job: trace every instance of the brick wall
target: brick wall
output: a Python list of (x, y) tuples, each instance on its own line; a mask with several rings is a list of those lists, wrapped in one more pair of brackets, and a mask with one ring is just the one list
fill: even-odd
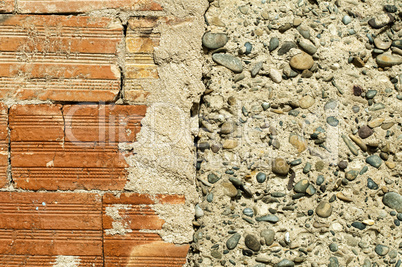
[[(180, 266), (185, 264), (191, 236), (191, 223), (195, 197), (193, 185), (194, 171), (192, 166), (184, 174), (172, 173), (173, 166), (163, 169), (157, 164), (139, 162), (143, 155), (152, 154), (167, 142), (168, 150), (161, 157), (177, 157), (187, 162), (192, 162), (192, 142), (179, 140), (173, 144), (157, 137), (172, 135), (169, 125), (177, 125), (177, 121), (184, 119), (187, 132), (191, 106), (203, 89), (201, 81), (199, 50), (202, 31), (202, 13), (206, 6), (205, 1), (186, 1), (178, 9), (173, 1), (131, 0), (56, 0), (50, 1), (4, 0), (0, 5), (0, 40), (0, 236), (0, 266)], [(177, 109), (180, 116), (171, 112), (165, 113), (158, 107), (166, 105)], [(179, 36), (192, 27), (195, 33), (183, 42)], [(188, 56), (190, 70), (183, 74), (187, 61), (179, 58), (184, 55)], [(159, 211), (185, 211), (181, 219), (173, 212), (165, 212), (163, 217)], [(179, 53), (171, 46), (174, 39), (174, 46), (182, 46)], [(160, 187), (149, 182), (150, 171), (153, 179)], [(184, 139), (191, 139), (190, 133), (184, 133)], [(158, 140), (155, 144), (150, 136)]]

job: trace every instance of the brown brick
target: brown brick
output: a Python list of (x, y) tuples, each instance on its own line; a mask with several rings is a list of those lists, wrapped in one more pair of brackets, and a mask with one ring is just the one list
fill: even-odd
[(151, 0), (84, 0), (86, 1), (78, 0), (53, 0), (50, 5), (48, 1), (42, 1), (22, 0), (18, 0), (18, 6), (21, 13), (74, 13), (87, 12), (96, 10), (112, 8), (116, 9), (138, 11), (161, 11), (162, 7), (158, 4)]
[(15, 1), (13, 0), (2, 0), (0, 3), (0, 13), (10, 13), (14, 11), (14, 5)]
[(56, 262), (57, 255), (67, 255), (76, 256), (86, 262), (83, 266), (101, 266), (102, 260), (102, 249), (101, 196), (96, 194), (82, 193), (50, 193), (28, 192), (0, 192), (0, 264), (5, 263), (9, 266), (49, 266)]
[[(0, 23), (0, 97), (27, 100), (32, 99), (62, 101), (113, 101), (120, 90), (120, 72), (117, 62), (117, 52), (119, 44), (124, 40), (121, 23), (108, 18), (98, 18), (78, 16), (44, 16), (4, 15)], [(31, 2), (36, 5), (38, 1)]]
[(7, 183), (7, 179), (8, 159), (9, 137), (8, 134), (8, 108), (4, 104), (0, 104), (0, 188), (5, 186)]
[(152, 17), (140, 18), (138, 17), (129, 19), (126, 40), (126, 46), (127, 54), (126, 52), (125, 94), (125, 99), (135, 103), (144, 103), (149, 93), (145, 91), (142, 85), (143, 82), (151, 82), (156, 80), (159, 78), (157, 66), (154, 62), (153, 55), (155, 47), (159, 46), (160, 38), (160, 34), (156, 28), (160, 19), (157, 17)]
[(140, 122), (145, 113), (145, 106), (128, 106), (68, 105), (63, 107), (59, 105), (17, 105), (10, 108), (11, 152), (11, 160), (13, 179), (17, 188), (36, 190), (44, 189), (51, 190), (95, 189), (106, 190), (120, 190), (124, 188), (126, 181), (126, 170), (128, 166), (123, 155), (117, 147), (120, 142), (132, 142), (140, 128)]
[[(104, 250), (105, 266), (182, 266), (186, 261), (186, 257), (189, 245), (176, 245), (164, 242), (158, 234), (154, 233), (147, 233), (146, 230), (157, 230), (161, 229), (164, 222), (155, 212), (150, 205), (155, 203), (168, 204), (184, 204), (184, 196), (170, 195), (164, 195), (152, 196), (141, 194), (122, 194), (118, 197), (111, 194), (105, 194), (103, 200), (103, 217), (104, 239)], [(126, 231), (120, 232), (109, 232), (115, 223), (124, 227)], [(114, 212), (108, 212), (108, 209), (114, 209)]]

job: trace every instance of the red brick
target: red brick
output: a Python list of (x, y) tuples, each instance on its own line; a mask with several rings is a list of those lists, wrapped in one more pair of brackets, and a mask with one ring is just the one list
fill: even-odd
[(0, 3), (0, 13), (10, 13), (14, 11), (14, 5), (15, 1), (13, 0), (2, 0)]
[(101, 266), (102, 252), (101, 196), (96, 194), (82, 193), (50, 193), (28, 192), (0, 192), (0, 263), (7, 262), (7, 266), (16, 266), (23, 263), (24, 266), (35, 266), (42, 265), (47, 266), (55, 262), (56, 256), (61, 255), (82, 256), (87, 263), (95, 264), (95, 266)]
[[(147, 233), (146, 230), (158, 230), (162, 228), (164, 222), (155, 212), (150, 205), (155, 203), (176, 204), (184, 204), (185, 201), (184, 196), (172, 195), (159, 195), (155, 196), (136, 194), (123, 194), (116, 196), (109, 194), (105, 194), (103, 200), (103, 217), (104, 239), (104, 250), (105, 266), (182, 266), (186, 261), (186, 257), (189, 247), (188, 245), (176, 245), (164, 242), (158, 234), (154, 233)], [(123, 226), (126, 230), (124, 234), (115, 233), (113, 236), (108, 231), (113, 227), (113, 223), (118, 223)], [(107, 208), (113, 208), (118, 209), (118, 218), (113, 218), (107, 214)]]
[(119, 106), (77, 105), (73, 106), (49, 105), (17, 105), (10, 108), (11, 154), (11, 160), (13, 179), (17, 188), (36, 190), (44, 189), (49, 190), (97, 189), (104, 190), (119, 190), (123, 189), (127, 180), (126, 175), (127, 164), (123, 155), (118, 148), (119, 142), (132, 142), (140, 128), (140, 122), (145, 113), (145, 106)]
[(18, 0), (18, 6), (21, 13), (74, 13), (87, 12), (96, 10), (112, 8), (116, 9), (138, 11), (161, 11), (162, 7), (158, 4), (151, 0), (84, 0), (86, 1), (78, 0), (53, 0), (51, 4), (47, 1), (35, 0)]
[(62, 101), (113, 101), (120, 90), (120, 72), (117, 62), (117, 52), (119, 44), (124, 40), (121, 23), (108, 18), (98, 18), (79, 16), (47, 16), (5, 15), (0, 23), (0, 98), (11, 98), (27, 100), (32, 99)]
[(4, 104), (0, 104), (0, 188), (5, 186), (7, 184), (7, 180), (8, 158), (8, 153), (9, 143), (8, 128), (7, 123), (8, 125), (8, 108)]

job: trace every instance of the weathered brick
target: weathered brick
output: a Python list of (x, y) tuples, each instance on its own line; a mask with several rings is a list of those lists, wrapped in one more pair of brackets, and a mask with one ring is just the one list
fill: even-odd
[(147, 233), (146, 230), (157, 230), (161, 229), (164, 222), (149, 205), (157, 203), (166, 204), (184, 204), (185, 200), (183, 196), (171, 195), (165, 195), (153, 196), (137, 194), (122, 194), (118, 197), (111, 194), (105, 194), (103, 200), (103, 217), (104, 239), (104, 250), (105, 266), (182, 266), (186, 261), (186, 257), (189, 245), (176, 245), (164, 242), (158, 234), (154, 233)]
[(5, 186), (7, 183), (7, 179), (8, 159), (9, 140), (8, 131), (8, 108), (4, 104), (0, 104), (0, 188)]
[(136, 11), (161, 11), (162, 7), (158, 4), (151, 0), (81, 0), (53, 0), (50, 5), (48, 1), (36, 0), (37, 1), (29, 0), (18, 0), (18, 8), (21, 13), (77, 13), (86, 12), (103, 9), (116, 9)]
[(118, 148), (119, 142), (132, 142), (140, 128), (140, 121), (145, 114), (146, 106), (78, 105), (69, 105), (65, 106), (57, 105), (15, 105), (10, 108), (9, 123), (11, 135), (11, 160), (13, 179), (17, 188), (36, 190), (42, 189), (51, 190), (95, 189), (106, 190), (120, 190), (124, 188), (126, 181), (126, 170), (128, 166), (123, 155)]
[(126, 48), (127, 52), (126, 54), (125, 91), (125, 99), (137, 103), (144, 103), (149, 93), (144, 90), (142, 83), (147, 82), (151, 82), (159, 78), (157, 66), (154, 62), (154, 57), (153, 55), (155, 47), (159, 46), (160, 38), (160, 34), (156, 29), (159, 19), (158, 17), (147, 17), (145, 18), (137, 17), (135, 18), (131, 18), (128, 23), (128, 28), (126, 36)]
[[(3, 15), (0, 24), (0, 97), (4, 98), (49, 100), (60, 101), (113, 101), (120, 90), (120, 72), (117, 62), (117, 53), (119, 45), (123, 40), (122, 25), (118, 21), (107, 18), (98, 18), (79, 16), (50, 16)], [(37, 4), (37, 0), (29, 3)]]
[(51, 266), (57, 261), (57, 257), (61, 255), (73, 256), (83, 261), (83, 266), (102, 266), (102, 241), (101, 196), (97, 194), (83, 193), (50, 193), (28, 192), (0, 192), (0, 265), (5, 266)]
[(13, 0), (2, 0), (0, 3), (0, 13), (10, 13), (14, 11), (14, 9), (15, 1)]

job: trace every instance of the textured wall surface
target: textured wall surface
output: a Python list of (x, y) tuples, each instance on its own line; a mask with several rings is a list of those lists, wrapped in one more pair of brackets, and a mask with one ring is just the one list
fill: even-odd
[(194, 205), (198, 195), (195, 190), (194, 141), (189, 125), (196, 125), (197, 117), (192, 117), (191, 110), (203, 91), (202, 71), (201, 39), (204, 29), (203, 15), (207, 7), (207, 1), (128, 0), (50, 1), (2, 1), (0, 5), (0, 35), (0, 235), (0, 266), (183, 266), (185, 262), (193, 232)]

